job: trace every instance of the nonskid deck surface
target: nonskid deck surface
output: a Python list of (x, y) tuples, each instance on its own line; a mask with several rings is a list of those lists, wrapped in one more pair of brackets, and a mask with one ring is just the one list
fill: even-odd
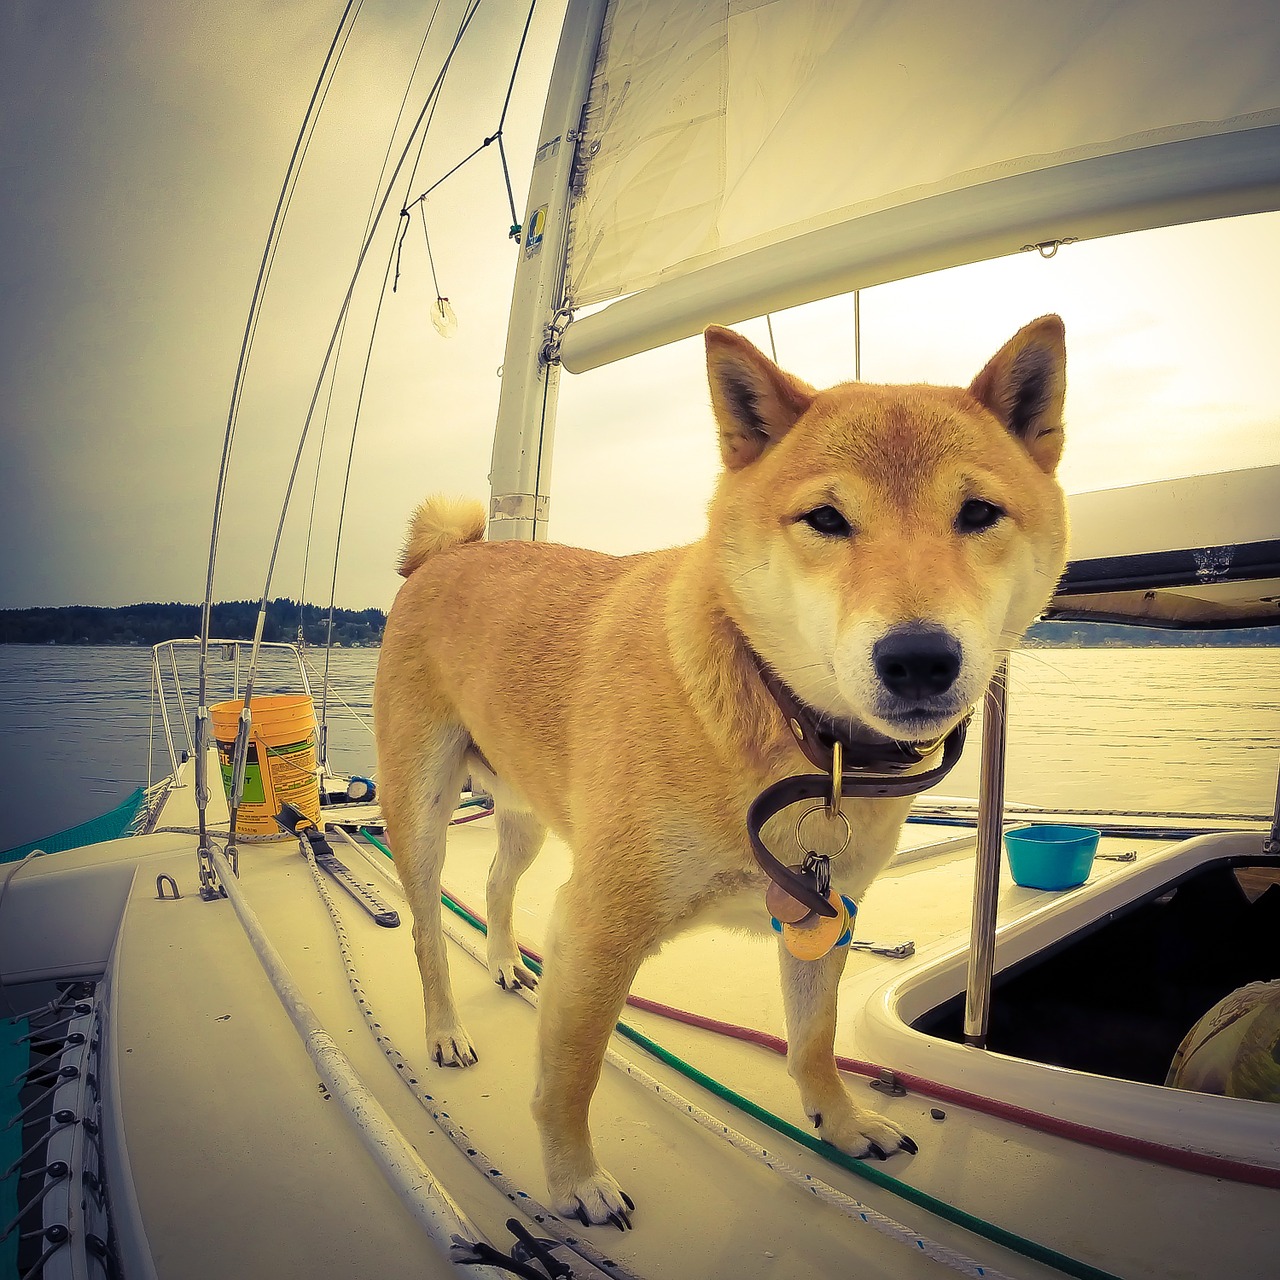
[[(126, 1130), (141, 1206), (162, 1275), (303, 1275), (320, 1266), (336, 1274), (430, 1274), (428, 1247), (328, 1098), (226, 904), (195, 897), (191, 841), (175, 835), (130, 842), (142, 854), (117, 957), (116, 1043)], [(947, 1104), (940, 1121), (924, 1096), (882, 1097), (853, 1075), (850, 1086), (915, 1136), (921, 1153), (875, 1166), (1008, 1229), (1120, 1276), (1267, 1276), (1280, 1241), (1270, 1191), (1158, 1168), (1048, 1137)], [(599, 1155), (638, 1203), (633, 1232), (594, 1227), (585, 1235), (640, 1276), (938, 1275), (942, 1269), (785, 1183), (770, 1170), (725, 1147), (614, 1068), (606, 1066), (592, 1110)], [(449, 1116), (520, 1185), (546, 1198), (529, 1101), (533, 1086), (533, 1012), (455, 945), (449, 948), (455, 989), (481, 1061), (465, 1072), (427, 1066), (407, 907), (399, 930), (380, 929), (340, 891), (335, 893), (375, 1017)], [(348, 989), (331, 923), (294, 842), (245, 847), (241, 885), (319, 1016), (431, 1169), (492, 1239), (501, 1241), (512, 1206), (449, 1143), (379, 1052)], [(696, 930), (644, 965), (635, 992), (718, 1018), (783, 1033), (775, 955), (769, 942)], [(614, 1040), (625, 1056), (782, 1158), (928, 1236), (1010, 1275), (1056, 1274), (955, 1227), (793, 1144), (627, 1044)], [(859, 918), (859, 935), (893, 943), (911, 936), (925, 953), (962, 924), (968, 909), (968, 858), (959, 853), (913, 863), (873, 885)], [(627, 1022), (791, 1123), (805, 1123), (780, 1056), (629, 1008)], [(479, 910), (494, 833), (490, 819), (452, 829), (445, 885)], [(517, 899), (517, 932), (539, 950), (554, 889), (568, 872), (567, 851), (551, 840)], [(851, 955), (841, 1029), (852, 1022), (847, 999), (903, 962)], [(172, 870), (187, 896), (179, 903), (157, 901), (154, 880), (159, 870)], [(857, 1056), (843, 1029), (838, 1050)]]
[[(917, 1095), (889, 1098), (860, 1075), (845, 1076), (852, 1091), (907, 1130), (920, 1145), (920, 1154), (873, 1166), (977, 1216), (1118, 1276), (1271, 1276), (1280, 1233), (1272, 1208), (1276, 1192), (1150, 1164), (1029, 1130), (1014, 1123)], [(643, 965), (632, 993), (730, 1023), (786, 1035), (773, 943), (713, 929), (694, 929)], [(922, 961), (953, 949), (957, 933), (967, 930), (972, 901), (973, 835), (970, 844), (892, 866), (871, 886), (858, 913), (857, 936), (891, 944), (912, 940)], [(795, 1125), (806, 1123), (781, 1058), (767, 1051), (629, 1007), (623, 1020)], [(552, 839), (522, 886), (516, 909), (517, 933), (539, 947), (556, 887), (569, 873), (569, 852)], [(857, 952), (850, 954), (843, 983), (836, 1053), (865, 1059), (853, 1030), (855, 1003), (913, 963)], [(492, 835), (477, 823), (453, 830), (444, 883), (469, 902), (480, 906)], [(812, 1166), (820, 1177), (941, 1239), (941, 1223), (920, 1209), (818, 1162)], [(956, 1248), (1011, 1274), (1037, 1274), (1036, 1266), (961, 1231)], [(1056, 897), (1004, 882), (998, 922), (1005, 924)], [(1114, 838), (1100, 842), (1101, 854), (1136, 851), (1143, 862), (1167, 848), (1169, 842)], [(923, 846), (955, 836), (954, 829), (911, 826), (903, 845)], [(1126, 874), (1130, 865), (1098, 859), (1090, 881)], [(1053, 1114), (1052, 1068), (1047, 1068), (1043, 1111)], [(764, 1146), (779, 1139), (760, 1129)]]
[[(139, 1198), (162, 1276), (249, 1275), (359, 1274), (422, 1275), (427, 1246), (350, 1135), (261, 976), (226, 903), (156, 901), (153, 870), (178, 861), (161, 855), (139, 869), (115, 974), (122, 1000), (117, 1022), (123, 1102)], [(935, 1267), (779, 1181), (774, 1173), (724, 1149), (616, 1070), (606, 1070), (593, 1110), (598, 1150), (640, 1205), (635, 1232), (591, 1228), (592, 1241), (642, 1276), (809, 1276), (835, 1273), (857, 1257), (861, 1275), (927, 1276)], [(423, 1060), (419, 987), (408, 928), (385, 931), (342, 904), (358, 967), (382, 1029), (411, 1061), (416, 1059), (436, 1100), (507, 1173), (541, 1199), (545, 1194), (529, 1102), (533, 1087), (533, 1010), (489, 982), (488, 972), (456, 948), (450, 949), (456, 988), (482, 1062), (465, 1072), (428, 1068)], [(501, 1240), (513, 1208), (443, 1137), (376, 1047), (347, 988), (330, 922), (292, 842), (246, 851), (242, 880), (246, 893), (320, 1017), (430, 1168), (492, 1240)], [(859, 1195), (864, 1189), (835, 1169), (830, 1180)], [(677, 1084), (673, 1074), (655, 1066), (653, 1073)], [(211, 1196), (218, 1211), (201, 1211)]]

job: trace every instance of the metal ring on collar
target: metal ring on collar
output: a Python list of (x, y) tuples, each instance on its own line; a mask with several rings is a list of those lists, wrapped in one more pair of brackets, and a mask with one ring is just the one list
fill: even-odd
[(815, 813), (823, 813), (829, 821), (837, 819), (844, 823), (845, 835), (840, 847), (833, 852), (822, 854), (826, 857), (835, 858), (844, 853), (851, 841), (851, 825), (847, 816), (837, 808), (833, 814), (826, 802), (820, 801), (810, 806), (801, 813), (795, 825), (795, 839), (802, 852), (807, 853), (811, 851), (801, 839), (801, 827), (804, 821)]

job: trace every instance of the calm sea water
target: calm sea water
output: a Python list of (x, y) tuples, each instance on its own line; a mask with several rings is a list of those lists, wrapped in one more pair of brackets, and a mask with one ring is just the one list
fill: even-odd
[[(1036, 650), (1015, 654), (1011, 677), (1008, 800), (1062, 807), (1264, 814), (1273, 808), (1280, 757), (1280, 649), (1148, 649)], [(168, 775), (169, 757), (158, 706), (151, 696), (151, 654), (146, 648), (0, 646), (0, 850), (50, 834), (109, 810), (137, 786)], [(377, 651), (336, 649), (330, 658), (330, 761), (336, 771), (376, 775), (371, 703)], [(940, 789), (952, 795), (977, 795), (978, 753), (975, 735), (961, 763)], [(230, 696), (231, 665), (216, 654), (212, 660), (213, 701)], [(296, 687), (277, 660), (264, 667), (259, 693)], [(185, 689), (195, 689), (194, 660), (183, 660), (178, 671)], [(177, 706), (170, 706), (176, 749), (187, 745)], [(324, 666), (323, 651), (307, 654), (317, 671)], [(312, 675), (318, 703), (320, 679)]]

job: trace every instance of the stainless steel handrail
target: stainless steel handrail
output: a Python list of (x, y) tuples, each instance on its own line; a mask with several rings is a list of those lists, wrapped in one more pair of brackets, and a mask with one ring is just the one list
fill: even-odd
[(987, 1037), (994, 966), (996, 924), (1002, 835), (1005, 768), (1008, 655), (1000, 658), (985, 696), (979, 791), (978, 848), (973, 897), (973, 910), (964, 1019), (964, 1038), (967, 1045), (984, 1049)]
[[(181, 715), (189, 752), (196, 756), (200, 745), (192, 731), (185, 691), (178, 671), (177, 656), (180, 650), (200, 652), (200, 640), (195, 638), (180, 638), (157, 643), (152, 649), (152, 674), (153, 688), (160, 708), (162, 724), (170, 759), (170, 777), (176, 775), (181, 762), (178, 756), (170, 714), (169, 697), (173, 696)], [(218, 647), (233, 665), (231, 698), (240, 697), (240, 650), (252, 648), (252, 641), (240, 639), (210, 639), (210, 648)], [(260, 647), (265, 650), (282, 651), (293, 656), (297, 669), (299, 687), (308, 696), (312, 696), (312, 688), (301, 648), (292, 642), (264, 642)], [(168, 659), (172, 688), (167, 687), (162, 661)]]

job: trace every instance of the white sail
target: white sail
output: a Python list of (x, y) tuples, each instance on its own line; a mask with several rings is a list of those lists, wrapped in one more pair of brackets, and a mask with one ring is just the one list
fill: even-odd
[(621, 299), (569, 326), (560, 351), (565, 367), (575, 372), (688, 335), (711, 319), (726, 323), (855, 288), (1015, 251), (1027, 244), (1102, 235), (1280, 207), (1280, 24), (1272, 3), (1192, 0), (863, 0), (743, 0), (693, 5), (684, 0), (613, 0), (606, 20), (580, 150), (580, 197), (574, 202), (566, 294), (574, 308)]

